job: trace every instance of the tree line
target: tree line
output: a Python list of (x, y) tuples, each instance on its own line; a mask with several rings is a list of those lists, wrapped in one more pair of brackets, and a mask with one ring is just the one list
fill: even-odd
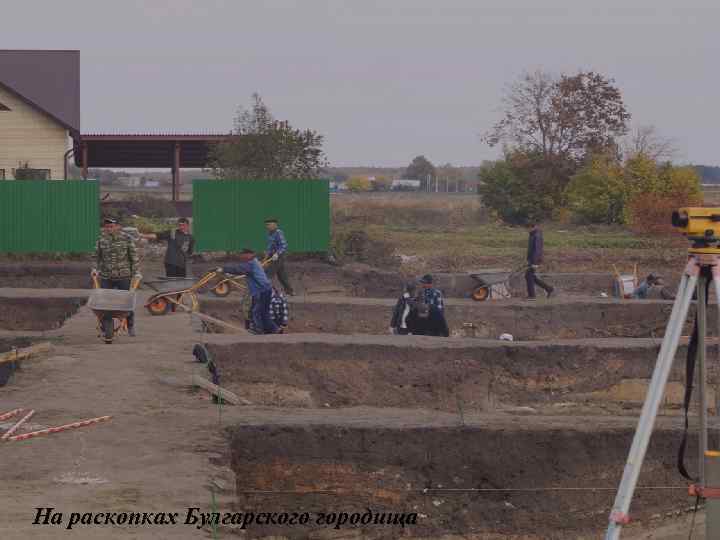
[(478, 190), (483, 201), (503, 221), (514, 224), (555, 219), (567, 219), (587, 223), (626, 224), (645, 230), (663, 228), (673, 207), (701, 203), (700, 178), (695, 167), (679, 167), (672, 164), (674, 149), (673, 141), (660, 137), (652, 127), (642, 127), (631, 133), (628, 125), (631, 116), (623, 101), (621, 92), (612, 79), (591, 71), (556, 76), (542, 71), (524, 74), (507, 87), (502, 102), (502, 117), (482, 138), (490, 147), (501, 146), (503, 158), (483, 167), (479, 176), (481, 183)]

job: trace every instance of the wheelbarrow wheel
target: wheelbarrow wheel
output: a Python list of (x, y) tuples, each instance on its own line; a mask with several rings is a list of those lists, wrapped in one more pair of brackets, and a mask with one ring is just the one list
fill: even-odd
[(490, 286), (479, 286), (473, 290), (472, 295), (473, 300), (478, 301), (486, 301), (490, 296)]
[(221, 282), (215, 287), (211, 291), (215, 296), (220, 297), (225, 297), (229, 295), (231, 291), (230, 283), (226, 282)]
[(166, 299), (162, 297), (159, 297), (148, 303), (146, 307), (151, 315), (156, 316), (164, 315), (168, 313), (171, 307), (170, 302)]
[(115, 333), (114, 323), (113, 319), (109, 319), (103, 318), (101, 323), (102, 327), (103, 338), (106, 344), (111, 344), (113, 341)]

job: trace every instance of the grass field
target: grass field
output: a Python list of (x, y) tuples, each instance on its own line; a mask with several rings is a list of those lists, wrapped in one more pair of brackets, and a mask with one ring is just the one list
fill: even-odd
[[(404, 269), (410, 272), (427, 271), (464, 271), (477, 268), (498, 267), (514, 268), (524, 264), (528, 230), (521, 227), (511, 227), (493, 222), (482, 208), (476, 196), (410, 195), (391, 194), (384, 197), (344, 196), (334, 197), (332, 203), (334, 232), (363, 229), (373, 242), (388, 244), (402, 257)], [(679, 272), (685, 258), (687, 243), (681, 236), (641, 236), (620, 227), (561, 225), (550, 224), (544, 227), (546, 254), (546, 270), (555, 272), (612, 271), (613, 264), (628, 270), (637, 262), (641, 272)]]

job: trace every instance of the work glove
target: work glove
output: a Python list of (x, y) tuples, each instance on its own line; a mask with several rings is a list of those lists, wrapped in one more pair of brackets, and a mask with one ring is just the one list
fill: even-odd
[(277, 261), (279, 258), (279, 256), (277, 252), (270, 257), (270, 261)]

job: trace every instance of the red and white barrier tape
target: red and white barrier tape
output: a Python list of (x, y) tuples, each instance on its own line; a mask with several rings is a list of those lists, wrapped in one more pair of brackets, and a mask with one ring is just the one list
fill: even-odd
[(35, 412), (34, 410), (30, 410), (29, 412), (14, 425), (0, 437), (0, 440), (9, 440), (12, 434), (16, 432), (23, 424), (33, 416)]
[(20, 441), (40, 436), (77, 428), (88, 426), (110, 420), (113, 416), (106, 416), (80, 421), (64, 425), (27, 433), (15, 436), (9, 437), (7, 441)]
[(18, 408), (10, 411), (6, 413), (0, 414), (0, 421), (6, 420), (15, 416), (24, 410), (22, 408)]

